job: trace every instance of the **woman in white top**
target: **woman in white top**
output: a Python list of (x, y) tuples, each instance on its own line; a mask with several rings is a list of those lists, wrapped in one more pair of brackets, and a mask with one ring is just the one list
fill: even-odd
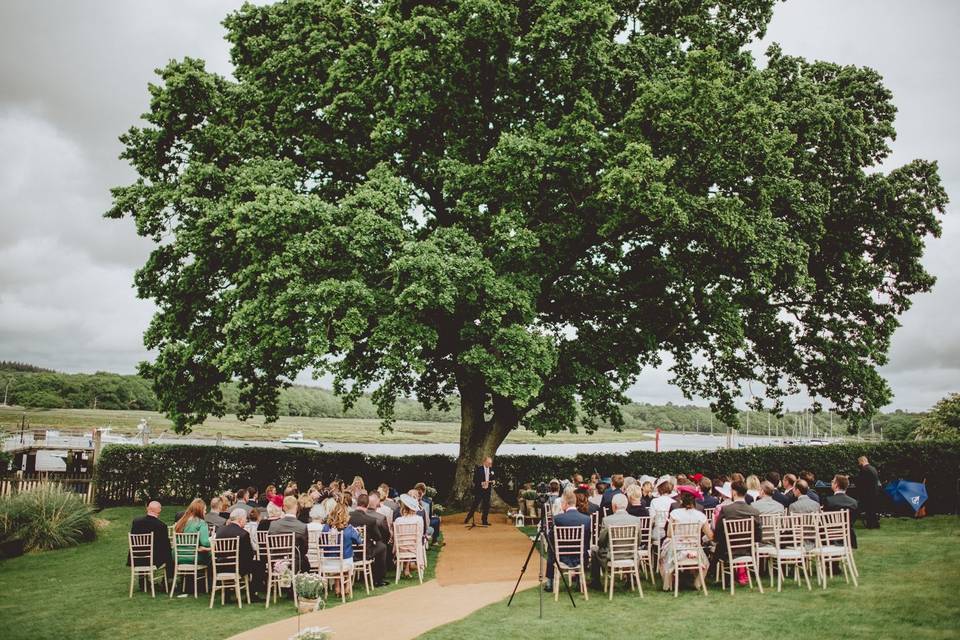
[[(689, 561), (697, 559), (703, 572), (708, 570), (709, 562), (701, 544), (703, 540), (713, 540), (713, 532), (704, 513), (696, 509), (696, 498), (692, 493), (682, 492), (680, 496), (682, 508), (671, 511), (669, 515), (669, 522), (674, 525), (687, 524), (699, 524), (699, 534), (695, 541), (695, 549), (684, 550), (685, 557), (681, 559)], [(663, 580), (663, 589), (669, 591), (673, 586), (673, 574), (675, 563), (673, 550), (674, 538), (665, 538), (661, 544), (660, 557), (660, 569)], [(694, 541), (690, 539), (684, 539), (687, 544)], [(696, 582), (699, 589), (699, 574)], [(672, 527), (667, 527), (669, 532)]]
[(751, 496), (755, 500), (759, 498), (761, 484), (757, 475), (750, 475), (744, 480), (747, 488), (747, 494)]
[[(402, 545), (395, 535), (395, 551), (416, 552), (419, 558), (423, 551), (422, 540), (424, 532), (423, 518), (417, 514), (419, 507), (418, 501), (407, 493), (399, 497), (401, 515), (393, 521), (394, 531), (401, 526), (414, 524), (417, 528), (417, 535), (413, 544), (417, 547), (412, 547), (405, 541)], [(415, 568), (412, 562), (403, 562), (403, 574), (406, 578), (411, 576), (411, 567)]]
[(653, 524), (654, 528), (652, 534), (654, 539), (658, 540), (664, 536), (667, 516), (675, 500), (670, 496), (673, 489), (673, 485), (669, 478), (665, 476), (660, 479), (657, 485), (658, 496), (652, 499), (648, 510), (654, 519)]

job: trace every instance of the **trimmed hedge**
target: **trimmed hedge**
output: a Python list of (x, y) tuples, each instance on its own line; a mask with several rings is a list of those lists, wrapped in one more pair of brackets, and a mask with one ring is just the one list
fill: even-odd
[[(197, 496), (208, 498), (223, 489), (252, 485), (261, 489), (271, 483), (279, 485), (293, 479), (303, 488), (316, 480), (349, 479), (360, 474), (370, 488), (383, 481), (403, 490), (421, 480), (437, 488), (441, 503), (449, 492), (456, 464), (452, 457), (437, 455), (396, 457), (290, 449), (175, 445), (110, 445), (104, 448), (97, 466), (97, 500), (100, 505), (128, 504), (153, 499), (182, 504)], [(501, 495), (511, 501), (516, 487), (525, 482), (567, 477), (573, 472), (610, 474), (617, 472), (655, 475), (699, 472), (711, 477), (734, 471), (762, 475), (771, 470), (795, 473), (804, 469), (812, 471), (819, 479), (828, 480), (836, 473), (857, 474), (857, 456), (867, 455), (879, 471), (882, 483), (899, 478), (927, 482), (929, 513), (949, 513), (956, 512), (960, 474), (960, 442), (895, 442), (891, 443), (817, 446), (763, 447), (712, 451), (632, 452), (628, 454), (584, 454), (574, 457), (498, 456), (496, 462), (499, 477), (506, 484)]]

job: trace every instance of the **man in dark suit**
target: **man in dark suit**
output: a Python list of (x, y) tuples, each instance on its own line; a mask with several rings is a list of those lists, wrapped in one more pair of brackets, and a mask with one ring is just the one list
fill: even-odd
[(797, 477), (793, 474), (789, 473), (783, 476), (782, 483), (783, 490), (778, 496), (775, 492), (774, 499), (781, 503), (787, 509), (797, 498), (793, 489), (797, 481)]
[(849, 478), (845, 475), (834, 475), (832, 482), (833, 495), (823, 498), (823, 511), (838, 511), (842, 509), (848, 510), (849, 514), (850, 538), (852, 547), (857, 549), (857, 540), (854, 525), (858, 512), (858, 501), (847, 495), (846, 492), (849, 486)]
[(307, 525), (297, 518), (298, 504), (296, 497), (291, 495), (285, 497), (283, 501), (283, 516), (271, 522), (268, 531), (269, 535), (289, 533), (293, 533), (296, 551), (295, 565), (298, 572), (309, 571), (310, 567), (307, 556), (308, 540)]
[(366, 511), (369, 504), (368, 494), (362, 493), (356, 498), (356, 508), (350, 513), (349, 523), (355, 527), (366, 526), (366, 549), (367, 557), (373, 560), (372, 572), (375, 586), (386, 586), (385, 580), (388, 549), (386, 543), (389, 538), (389, 531), (381, 528), (380, 521)]
[(754, 519), (754, 527), (755, 541), (760, 542), (762, 538), (762, 530), (759, 511), (754, 507), (745, 502), (747, 491), (745, 483), (736, 480), (731, 485), (733, 503), (722, 506), (716, 525), (716, 534), (717, 554), (719, 558), (726, 559), (727, 553), (724, 524), (724, 520), (735, 520), (749, 518)]
[[(589, 555), (589, 547), (591, 535), (591, 520), (589, 515), (579, 512), (576, 508), (576, 495), (574, 491), (567, 490), (560, 498), (563, 505), (563, 512), (553, 517), (554, 526), (583, 526), (583, 547), (579, 556), (573, 555), (561, 555), (559, 561), (568, 566), (585, 566)], [(552, 583), (555, 574), (553, 533), (551, 531), (548, 535), (548, 562), (547, 566), (545, 590), (552, 591), (553, 587)]]
[(781, 476), (779, 472), (771, 471), (766, 474), (765, 479), (774, 487), (774, 491), (772, 495), (772, 499), (781, 504), (785, 509), (792, 501), (784, 492), (781, 488)]
[(265, 588), (265, 562), (256, 559), (249, 532), (245, 528), (247, 520), (247, 512), (237, 505), (230, 514), (227, 525), (218, 529), (216, 535), (217, 539), (238, 538), (238, 559), (239, 563), (238, 570), (241, 575), (250, 576), (251, 582), (251, 590), (255, 593), (263, 592)]
[(864, 512), (865, 527), (869, 529), (879, 528), (879, 522), (877, 514), (878, 504), (878, 490), (880, 486), (878, 472), (876, 468), (870, 464), (867, 456), (861, 456), (858, 460), (860, 470), (855, 480), (856, 493), (860, 509)]
[(473, 481), (474, 493), (474, 500), (464, 521), (465, 524), (469, 523), (473, 517), (478, 505), (481, 510), (481, 526), (485, 527), (489, 526), (488, 517), (490, 506), (492, 487), (495, 480), (495, 474), (492, 468), (492, 458), (488, 456), (484, 460), (482, 465), (476, 467), (474, 471)]
[[(146, 514), (133, 520), (130, 531), (131, 534), (144, 534), (153, 533), (153, 559), (155, 568), (164, 566), (168, 579), (172, 579), (174, 568), (167, 525), (159, 519), (162, 507), (158, 501), (151, 501), (147, 506)], [(130, 561), (128, 552), (127, 564), (129, 567)]]
[(603, 493), (600, 504), (601, 510), (601, 520), (605, 509), (608, 514), (613, 509), (611, 504), (614, 496), (623, 493), (624, 476), (621, 474), (615, 474), (611, 476), (611, 486)]
[(261, 509), (259, 499), (258, 492), (256, 488), (251, 486), (246, 489), (246, 503), (249, 507)]

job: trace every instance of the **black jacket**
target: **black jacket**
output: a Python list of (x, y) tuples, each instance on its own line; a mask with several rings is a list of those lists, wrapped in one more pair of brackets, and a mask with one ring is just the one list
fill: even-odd
[(239, 538), (238, 548), (239, 570), (241, 574), (251, 574), (254, 570), (255, 557), (249, 532), (235, 523), (228, 523), (227, 525), (217, 529), (217, 539), (234, 538)]
[(847, 509), (849, 513), (850, 534), (851, 544), (852, 548), (857, 548), (857, 540), (854, 526), (858, 513), (859, 506), (858, 501), (844, 493), (836, 493), (823, 499), (822, 504), (823, 510), (827, 512), (832, 511), (838, 511), (841, 509)]
[[(486, 491), (490, 491), (490, 488), (484, 489), (481, 486), (485, 479), (485, 474), (483, 465), (478, 465), (475, 469), (473, 479), (474, 490), (478, 492)], [(493, 467), (490, 467), (489, 476), (490, 481), (494, 481), (496, 477)]]
[[(130, 531), (131, 534), (142, 534), (153, 533), (153, 549), (154, 563), (157, 567), (162, 566), (172, 561), (171, 549), (167, 525), (158, 518), (150, 515), (144, 515), (133, 520)], [(127, 564), (129, 567), (130, 561), (129, 554), (128, 552)]]

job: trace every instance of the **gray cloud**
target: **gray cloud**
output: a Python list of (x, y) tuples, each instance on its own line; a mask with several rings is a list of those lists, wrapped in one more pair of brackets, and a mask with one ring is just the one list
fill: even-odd
[[(234, 0), (185, 1), (101, 0), (97, 2), (6, 0), (0, 8), (0, 359), (14, 358), (60, 369), (132, 371), (136, 362), (146, 357), (141, 338), (152, 311), (151, 303), (137, 300), (131, 286), (133, 270), (142, 264), (150, 246), (135, 236), (130, 221), (107, 221), (100, 217), (109, 205), (109, 187), (132, 180), (132, 171), (116, 157), (121, 149), (117, 136), (133, 124), (147, 107), (146, 84), (154, 79), (153, 70), (171, 59), (189, 55), (205, 59), (210, 70), (229, 75), (228, 46), (223, 40), (222, 18), (241, 3)], [(960, 121), (954, 114), (960, 88), (955, 30), (960, 21), (960, 3), (925, 1), (907, 3), (894, 0), (791, 0), (778, 6), (766, 39), (753, 49), (760, 54), (770, 42), (779, 42), (788, 54), (873, 67), (883, 75), (899, 109), (894, 152), (885, 170), (918, 157), (938, 160), (949, 192), (960, 195)], [(921, 409), (960, 386), (960, 334), (952, 324), (960, 309), (955, 293), (960, 289), (960, 222), (947, 215), (942, 239), (930, 242), (924, 263), (940, 279), (933, 293), (918, 297), (895, 337), (889, 364), (882, 369), (896, 392), (894, 408)], [(643, 374), (630, 396), (649, 402), (683, 401), (681, 394), (667, 384), (669, 373), (661, 369)]]

